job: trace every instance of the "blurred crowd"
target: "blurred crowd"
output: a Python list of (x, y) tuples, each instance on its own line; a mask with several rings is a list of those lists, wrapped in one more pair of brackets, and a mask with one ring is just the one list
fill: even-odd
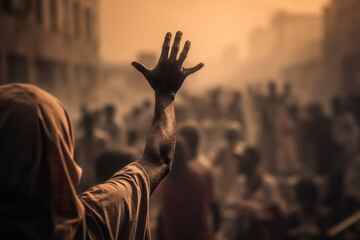
[[(265, 89), (250, 86), (245, 90), (214, 88), (202, 94), (195, 95), (185, 91), (176, 99), (177, 139), (176, 148), (172, 170), (151, 196), (150, 212), (153, 239), (205, 239), (287, 240), (360, 239), (360, 225), (350, 219), (356, 213), (360, 205), (360, 96), (334, 97), (327, 106), (315, 103), (301, 105), (290, 84), (285, 84), (280, 91), (276, 82), (269, 82)], [(125, 115), (119, 116), (115, 105), (110, 104), (91, 111), (86, 105), (81, 108), (81, 117), (76, 126), (75, 159), (84, 171), (78, 190), (79, 194), (94, 185), (105, 181), (126, 165), (140, 158), (144, 148), (146, 137), (154, 117), (153, 102), (145, 100)]]

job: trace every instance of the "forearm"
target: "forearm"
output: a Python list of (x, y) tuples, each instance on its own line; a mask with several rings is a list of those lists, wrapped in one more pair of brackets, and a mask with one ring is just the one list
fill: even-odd
[(159, 183), (170, 170), (175, 149), (175, 112), (174, 101), (175, 95), (181, 87), (185, 79), (191, 74), (201, 69), (205, 65), (201, 63), (191, 68), (186, 68), (182, 67), (184, 61), (190, 48), (191, 43), (186, 40), (183, 50), (177, 59), (182, 34), (179, 30), (176, 34), (173, 45), (169, 55), (171, 37), (171, 33), (167, 33), (165, 37), (160, 57), (158, 63), (154, 69), (150, 70), (140, 63), (132, 61), (132, 65), (140, 72), (141, 72), (155, 92), (155, 116), (153, 124), (148, 135), (143, 156), (138, 162), (144, 167), (148, 174), (150, 179), (151, 191), (153, 191)]
[(176, 125), (175, 116), (175, 104), (174, 95), (155, 93), (155, 115), (154, 120), (147, 137), (144, 153), (139, 162), (145, 169), (149, 175), (150, 181), (151, 193), (159, 183), (169, 171), (172, 163), (175, 147), (175, 129)]

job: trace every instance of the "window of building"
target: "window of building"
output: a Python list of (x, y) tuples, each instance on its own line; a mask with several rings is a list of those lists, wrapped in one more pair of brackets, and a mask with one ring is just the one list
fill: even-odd
[(74, 1), (73, 10), (74, 17), (73, 15), (74, 25), (74, 33), (75, 37), (79, 37), (80, 35), (80, 8), (79, 3), (75, 2)]
[(63, 24), (63, 31), (65, 35), (68, 35), (69, 31), (69, 2), (70, 1), (66, 0), (61, 1), (63, 2), (62, 9), (63, 9), (62, 13), (63, 11), (63, 20), (62, 18)]
[(35, 61), (35, 69), (38, 85), (44, 89), (52, 92), (62, 87), (68, 83), (68, 69), (65, 63), (47, 59), (40, 58)]
[(2, 10), (5, 12), (7, 12), (11, 13), (13, 8), (12, 7), (12, 0), (2, 0), (1, 3)]
[(57, 20), (58, 16), (58, 10), (57, 1), (55, 0), (50, 0), (49, 3), (50, 11), (50, 15), (51, 27), (53, 31), (57, 31), (58, 27), (58, 25), (56, 24), (58, 24)]
[(31, 4), (30, 0), (1, 0), (1, 7), (4, 12), (14, 14), (25, 14), (30, 12)]
[(35, 6), (34, 8), (35, 12), (35, 16), (36, 20), (40, 25), (43, 21), (43, 0), (35, 0)]
[(92, 14), (90, 9), (86, 9), (85, 12), (85, 19), (86, 35), (87, 38), (90, 42), (92, 39)]
[(7, 82), (28, 82), (28, 63), (26, 57), (18, 54), (16, 54), (11, 53), (7, 55), (7, 60), (6, 58), (7, 64)]
[(51, 89), (54, 85), (53, 69), (53, 65), (51, 61), (43, 59), (39, 59), (35, 61), (36, 75), (37, 81), (39, 85), (39, 86), (45, 89)]

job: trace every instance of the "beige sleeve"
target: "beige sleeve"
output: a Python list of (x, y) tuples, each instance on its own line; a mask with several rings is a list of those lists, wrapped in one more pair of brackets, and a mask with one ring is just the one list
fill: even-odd
[(89, 239), (150, 239), (149, 214), (150, 180), (142, 166), (137, 163), (132, 163), (117, 173), (108, 181), (104, 184), (98, 185), (83, 193), (80, 198), (85, 208), (86, 216), (86, 226)]

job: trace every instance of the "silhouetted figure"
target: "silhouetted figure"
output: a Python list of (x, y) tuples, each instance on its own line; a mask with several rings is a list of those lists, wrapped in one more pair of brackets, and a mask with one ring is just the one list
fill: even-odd
[(319, 204), (319, 192), (317, 187), (313, 181), (304, 179), (298, 182), (295, 187), (295, 192), (297, 203), (296, 209), (291, 214), (287, 220), (287, 235), (286, 239), (293, 240), (323, 240), (327, 239), (326, 232), (330, 226), (330, 218), (328, 210)]
[(270, 175), (263, 172), (259, 169), (261, 158), (259, 151), (255, 148), (251, 147), (247, 147), (244, 151), (236, 154), (238, 161), (238, 175), (232, 186), (231, 194), (227, 200), (229, 221), (231, 226), (229, 239), (234, 239), (239, 240), (243, 239), (252, 240), (279, 240), (283, 233), (283, 219), (285, 212), (285, 205), (278, 188), (276, 180)]
[(231, 185), (235, 179), (237, 175), (237, 162), (234, 153), (238, 148), (243, 148), (244, 144), (240, 125), (238, 123), (230, 124), (224, 132), (225, 141), (225, 145), (221, 147), (218, 151), (214, 160), (214, 163), (219, 169), (218, 177), (217, 178), (219, 182), (219, 196), (222, 198), (226, 198)]
[(342, 99), (338, 97), (334, 97), (331, 101), (331, 103), (332, 117), (335, 118), (335, 117), (340, 115), (345, 112), (347, 108), (345, 103)]
[(229, 121), (236, 121), (240, 123), (243, 129), (244, 128), (245, 130), (245, 121), (243, 108), (242, 97), (241, 93), (239, 91), (235, 91), (233, 95), (233, 98), (232, 98), (227, 110), (227, 117)]
[(137, 157), (134, 152), (131, 151), (126, 149), (122, 149), (120, 150), (116, 150), (106, 151), (101, 154), (97, 157), (95, 161), (96, 169), (96, 174), (97, 184), (102, 183), (106, 181), (111, 178), (114, 174), (122, 169), (131, 163), (135, 162), (137, 159)]
[(114, 148), (119, 148), (123, 143), (123, 134), (124, 129), (122, 129), (115, 119), (116, 113), (116, 109), (114, 105), (110, 104), (109, 104), (104, 107), (104, 123), (102, 127), (103, 130), (110, 136), (111, 142), (111, 147)]
[(313, 165), (313, 170), (318, 174), (327, 174), (331, 171), (335, 156), (332, 151), (335, 147), (331, 137), (330, 122), (327, 116), (325, 115), (321, 106), (317, 104), (311, 104), (308, 108), (310, 118), (307, 124), (307, 132), (306, 141), (308, 145), (309, 152), (308, 157), (310, 158)]
[(186, 142), (189, 150), (189, 157), (190, 159), (189, 164), (203, 174), (207, 179), (211, 193), (211, 198), (212, 200), (211, 205), (211, 209), (212, 219), (214, 220), (213, 227), (214, 231), (218, 230), (220, 222), (220, 214), (219, 205), (217, 199), (215, 195), (215, 182), (214, 167), (210, 161), (204, 156), (199, 153), (200, 138), (200, 134), (198, 128), (191, 124), (185, 126), (180, 129), (179, 134)]
[(213, 121), (217, 121), (221, 119), (223, 113), (220, 99), (222, 91), (223, 90), (219, 87), (218, 87), (209, 92), (209, 101), (207, 111), (206, 109), (208, 118), (212, 120)]
[(333, 119), (332, 126), (332, 139), (340, 151), (338, 151), (338, 158), (334, 159), (332, 163), (332, 170), (329, 174), (329, 191), (326, 200), (326, 202), (333, 212), (334, 218), (334, 223), (336, 223), (353, 213), (355, 202), (347, 198), (347, 194), (351, 192), (353, 188), (351, 183), (356, 179), (353, 169), (356, 169), (356, 162), (360, 156), (360, 129), (353, 114), (348, 111), (343, 111)]
[[(351, 215), (359, 211), (360, 207), (360, 154), (358, 154), (353, 161), (349, 164), (348, 165), (345, 170), (344, 183), (344, 196), (346, 205), (346, 209), (345, 210), (347, 215)], [(360, 237), (360, 233), (358, 230), (357, 232), (357, 236)]]
[(281, 100), (281, 104), (284, 106), (290, 106), (296, 104), (297, 104), (297, 100), (293, 94), (293, 89), (291, 83), (287, 82), (284, 85), (283, 94), (282, 92)]
[(159, 235), (165, 240), (186, 239), (201, 240), (212, 239), (213, 235), (211, 227), (209, 223), (211, 207), (214, 201), (213, 187), (207, 174), (201, 165), (189, 163), (191, 160), (189, 156), (188, 148), (185, 141), (181, 138), (177, 138), (173, 168), (168, 177), (163, 181), (159, 187), (159, 194), (161, 210), (160, 231)]
[(276, 155), (276, 161), (275, 172), (278, 174), (286, 175), (299, 172), (302, 168), (301, 163), (298, 158), (297, 131), (298, 125), (291, 116), (288, 110), (285, 106), (280, 106), (277, 110), (276, 121), (276, 139), (273, 139), (277, 142)]
[(274, 82), (270, 82), (268, 86), (268, 95), (262, 99), (261, 104), (261, 110), (260, 108), (261, 113), (260, 117), (261, 125), (261, 129), (259, 133), (260, 135), (260, 146), (261, 150), (264, 154), (264, 164), (268, 170), (272, 173), (276, 173), (276, 156), (277, 142), (276, 135), (277, 131), (276, 127), (276, 120), (278, 112), (278, 109), (281, 103), (281, 97), (278, 95), (276, 85)]
[(96, 185), (95, 158), (109, 147), (110, 143), (108, 136), (97, 130), (95, 126), (95, 120), (93, 115), (88, 114), (83, 117), (82, 121), (83, 125), (83, 133), (76, 139), (75, 156), (76, 161), (83, 170), (81, 179), (80, 183), (78, 187), (78, 192), (80, 193), (95, 185)]
[(133, 152), (137, 152), (137, 155), (140, 156), (142, 152), (141, 140), (139, 135), (138, 131), (134, 130), (135, 129), (131, 129), (127, 131), (127, 147), (131, 149)]

